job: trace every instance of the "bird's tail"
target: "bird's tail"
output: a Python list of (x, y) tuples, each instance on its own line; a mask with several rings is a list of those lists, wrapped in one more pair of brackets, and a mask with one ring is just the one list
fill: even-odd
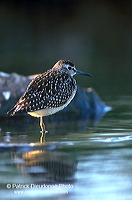
[(22, 105), (16, 104), (12, 109), (7, 112), (8, 115), (13, 116), (18, 113), (21, 109)]

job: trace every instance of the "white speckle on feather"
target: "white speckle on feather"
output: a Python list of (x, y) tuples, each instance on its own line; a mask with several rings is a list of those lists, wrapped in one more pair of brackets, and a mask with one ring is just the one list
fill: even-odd
[(9, 100), (11, 94), (10, 91), (6, 91), (2, 92), (3, 95), (5, 99), (5, 100)]

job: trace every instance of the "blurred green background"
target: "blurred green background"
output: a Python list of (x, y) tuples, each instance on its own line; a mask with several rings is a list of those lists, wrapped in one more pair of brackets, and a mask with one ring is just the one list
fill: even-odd
[(131, 94), (132, 88), (132, 55), (131, 51), (132, 47), (132, 41), (131, 36), (132, 30), (131, 26), (132, 0), (27, 0), (0, 0), (0, 70), (8, 73), (15, 72), (26, 75), (41, 73), (50, 68), (60, 59), (69, 59), (74, 62), (78, 69), (94, 74), (92, 79), (77, 77), (79, 86), (86, 87), (92, 86), (98, 93), (106, 98), (111, 95), (126, 95)]

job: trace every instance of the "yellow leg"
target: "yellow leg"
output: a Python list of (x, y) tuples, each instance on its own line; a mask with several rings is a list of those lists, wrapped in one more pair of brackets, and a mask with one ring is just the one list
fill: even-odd
[(40, 122), (41, 132), (40, 143), (43, 143), (45, 140), (45, 126), (43, 122), (43, 118), (41, 116), (40, 118)]
[(42, 132), (45, 132), (45, 126), (43, 122), (43, 118), (41, 116), (40, 118), (40, 125)]

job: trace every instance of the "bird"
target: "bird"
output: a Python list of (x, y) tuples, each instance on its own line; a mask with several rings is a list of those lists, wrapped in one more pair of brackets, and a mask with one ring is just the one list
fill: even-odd
[(11, 110), (6, 113), (10, 115), (11, 116), (13, 116), (18, 113), (27, 113), (32, 116), (40, 118), (40, 125), (42, 134), (46, 133), (45, 132), (45, 126), (43, 122), (43, 116), (46, 116), (54, 114), (68, 106), (68, 105), (72, 100), (74, 98), (77, 91), (77, 85), (76, 80), (72, 77), (77, 74), (89, 76), (93, 76), (91, 74), (77, 70), (75, 65), (71, 61), (67, 60), (59, 60), (52, 68), (43, 73), (36, 76), (29, 84), (25, 92), (20, 98), (16, 104)]

